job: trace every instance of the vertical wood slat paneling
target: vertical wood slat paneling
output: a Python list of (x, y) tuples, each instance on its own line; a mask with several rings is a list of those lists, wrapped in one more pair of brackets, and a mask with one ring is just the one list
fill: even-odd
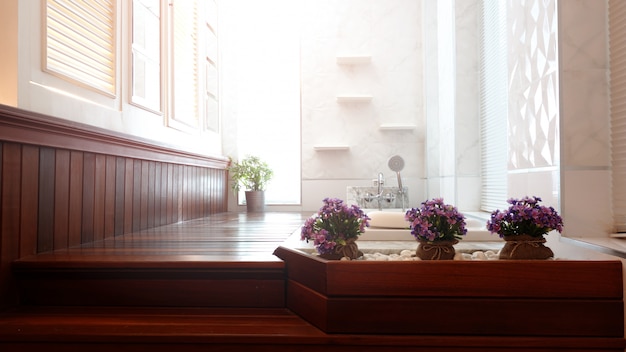
[(147, 195), (146, 199), (147, 209), (147, 219), (145, 228), (151, 228), (155, 226), (155, 181), (156, 167), (155, 162), (151, 161), (147, 162), (148, 166), (147, 185)]
[(174, 168), (174, 165), (168, 163), (167, 168), (167, 183), (166, 216), (166, 220), (169, 224), (174, 222), (174, 205), (175, 201), (174, 192), (174, 176), (173, 172)]
[(95, 154), (94, 181), (94, 213), (93, 236), (94, 241), (104, 240), (105, 214), (106, 177), (106, 156), (101, 154)]
[(207, 188), (209, 193), (208, 196), (209, 211), (210, 213), (214, 211), (216, 205), (216, 201), (215, 197), (217, 194), (215, 193), (214, 186), (216, 183), (214, 179), (213, 178), (217, 175), (215, 171), (217, 170), (208, 170), (209, 175), (208, 178), (208, 184)]
[(38, 252), (48, 251), (53, 249), (54, 239), (54, 197), (55, 175), (56, 166), (55, 165), (55, 150), (51, 148), (41, 148), (39, 160), (39, 193), (38, 216), (38, 235), (37, 246)]
[(132, 231), (133, 227), (133, 214), (134, 206), (133, 199), (134, 175), (134, 160), (128, 157), (124, 162), (124, 205), (123, 216), (124, 218), (123, 233), (128, 233)]
[(91, 153), (84, 153), (83, 158), (83, 181), (82, 204), (82, 220), (81, 243), (86, 243), (94, 241), (94, 216), (95, 194), (95, 167), (96, 165), (95, 154)]
[(115, 157), (115, 176), (114, 185), (115, 189), (114, 193), (115, 197), (114, 204), (114, 236), (121, 235), (125, 232), (125, 222), (124, 211), (126, 204), (125, 200), (126, 172), (126, 163), (124, 158), (120, 157)]
[[(1, 154), (2, 165), (0, 170), (2, 195), (0, 200), (2, 207), (0, 213), (2, 237), (0, 239), (0, 283), (9, 282), (11, 273), (10, 270), (11, 262), (19, 257), (19, 239), (17, 235), (20, 229), (19, 219), (20, 205), (20, 194), (19, 185), (21, 172), (20, 167), (20, 145), (12, 143), (6, 143), (2, 145)], [(16, 302), (15, 289), (8, 285), (0, 285), (0, 302), (8, 302), (12, 303)]]
[[(18, 257), (55, 249), (65, 248), (146, 228), (209, 215), (218, 212), (226, 211), (226, 204), (220, 207), (221, 197), (214, 196), (220, 192), (216, 187), (226, 175), (224, 171), (220, 170), (156, 162), (44, 147), (5, 143), (3, 150), (6, 155), (3, 162), (10, 164), (2, 170), (14, 170), (3, 182), (11, 185), (20, 200), (19, 216), (13, 217), (19, 223), (11, 225), (4, 221), (3, 225), (20, 230)], [(20, 179), (10, 181), (12, 176)]]
[(54, 235), (53, 248), (58, 249), (67, 248), (69, 241), (69, 208), (70, 186), (70, 152), (67, 150), (57, 150), (55, 158), (55, 192), (54, 215)]
[(200, 187), (200, 188), (198, 192), (199, 196), (199, 200), (198, 204), (200, 208), (199, 214), (201, 218), (207, 215), (208, 215), (206, 211), (207, 202), (206, 191), (207, 190), (206, 183), (206, 170), (204, 169), (199, 169), (198, 172), (199, 172), (198, 183)]
[(69, 197), (68, 246), (75, 246), (81, 244), (82, 221), (83, 185), (84, 153), (76, 151), (70, 151), (70, 184)]
[(183, 221), (183, 213), (182, 209), (183, 205), (183, 165), (175, 165), (175, 181), (174, 187), (175, 191), (174, 196), (176, 200), (174, 204), (175, 208), (174, 209), (174, 217), (173, 222)]
[(161, 163), (155, 163), (154, 192), (154, 226), (161, 226), (161, 199), (160, 201), (161, 193)]
[(186, 166), (180, 166), (179, 173), (179, 190), (178, 194), (179, 200), (179, 216), (178, 221), (182, 221), (186, 220), (186, 214), (188, 210), (188, 206), (187, 201), (188, 198), (186, 193), (187, 187), (187, 179)]
[(196, 218), (201, 216), (201, 213), (199, 211), (200, 206), (198, 201), (200, 197), (199, 196), (199, 169), (192, 166), (191, 178), (192, 188), (190, 196), (192, 214), (191, 218)]
[(148, 216), (149, 184), (149, 161), (141, 161), (140, 178), (140, 230), (148, 228)]
[(106, 156), (105, 167), (105, 197), (104, 220), (104, 237), (107, 238), (115, 235), (115, 212), (116, 190), (116, 158), (112, 156)]
[(169, 181), (168, 178), (168, 164), (161, 164), (161, 187), (160, 210), (161, 208), (160, 224), (163, 225), (168, 224), (167, 207), (167, 194)]
[(142, 183), (142, 165), (141, 160), (133, 160), (133, 193), (132, 200), (133, 204), (132, 209), (132, 232), (140, 230), (141, 226), (141, 199), (142, 191), (141, 187)]
[(20, 250), (19, 257), (35, 254), (37, 251), (37, 235), (38, 231), (37, 226), (38, 215), (37, 208), (38, 210), (39, 162), (39, 147), (28, 145), (24, 145), (22, 148), (21, 172), (22, 172), (20, 208), (20, 229), (19, 246)]

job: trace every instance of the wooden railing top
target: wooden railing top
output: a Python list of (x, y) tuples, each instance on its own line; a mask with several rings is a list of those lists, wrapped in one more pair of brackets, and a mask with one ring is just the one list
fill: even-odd
[(208, 156), (181, 150), (160, 141), (150, 140), (71, 121), (0, 104), (0, 141), (12, 142), (53, 147), (112, 155), (138, 158), (146, 160), (161, 161), (181, 164), (224, 169), (228, 166), (228, 158), (221, 156)]

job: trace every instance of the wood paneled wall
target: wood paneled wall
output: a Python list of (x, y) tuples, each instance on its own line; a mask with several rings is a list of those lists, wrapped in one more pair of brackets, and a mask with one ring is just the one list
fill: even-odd
[(11, 281), (10, 264), (13, 260), (41, 252), (66, 248), (144, 229), (227, 211), (227, 158), (212, 158), (178, 151), (145, 141), (0, 105), (0, 252), (0, 302), (11, 302), (15, 296)]

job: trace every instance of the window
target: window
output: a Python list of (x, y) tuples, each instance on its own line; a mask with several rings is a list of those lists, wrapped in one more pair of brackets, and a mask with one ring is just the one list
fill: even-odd
[[(130, 41), (130, 70), (122, 68), (121, 72), (130, 72), (129, 95), (130, 103), (156, 113), (166, 115), (167, 126), (194, 133), (204, 131), (219, 132), (217, 21), (217, 5), (215, 0), (133, 0), (128, 7), (121, 7), (122, 12), (131, 9), (129, 25)], [(45, 50), (43, 70), (78, 84), (94, 89), (111, 97), (116, 97), (117, 91), (116, 85), (117, 73), (116, 50), (120, 44), (116, 42), (117, 32), (126, 33), (122, 28), (126, 23), (116, 24), (116, 18), (127, 18), (116, 13), (116, 0), (45, 0)]]
[(115, 79), (115, 50), (116, 46), (115, 37), (115, 11), (114, 0), (86, 0), (82, 1), (60, 0), (46, 0), (46, 24), (44, 71), (49, 72), (97, 90), (108, 95), (114, 96), (116, 92)]
[[(299, 204), (301, 192), (300, 185), (301, 176), (300, 157), (300, 74), (299, 1), (287, 0), (229, 0), (220, 3), (220, 28), (223, 39), (221, 49), (224, 64), (221, 71), (227, 76), (229, 107), (234, 110), (228, 115), (236, 122), (232, 128), (236, 154), (232, 156), (239, 161), (247, 155), (255, 155), (266, 161), (274, 171), (274, 175), (265, 193), (266, 204)], [(240, 205), (245, 197), (239, 196)]]
[(183, 0), (170, 0), (169, 35), (170, 56), (169, 71), (170, 101), (171, 105), (168, 124), (172, 127), (184, 130), (210, 130), (218, 133), (219, 122), (218, 115), (218, 94), (216, 13), (217, 9), (215, 1)]
[(203, 1), (205, 14), (202, 29), (205, 40), (205, 55), (203, 55), (204, 75), (205, 79), (204, 84), (203, 115), (205, 119), (204, 123), (204, 127), (210, 131), (219, 132), (218, 89), (218, 72), (217, 68), (218, 56), (217, 19), (217, 6), (215, 1)]
[(170, 45), (172, 49), (170, 67), (170, 81), (172, 106), (170, 123), (174, 127), (182, 128), (189, 127), (196, 130), (199, 126), (199, 109), (198, 105), (199, 95), (199, 79), (198, 56), (199, 52), (198, 23), (198, 0), (172, 0), (170, 5), (171, 17)]
[(158, 112), (161, 111), (161, 32), (161, 12), (159, 0), (133, 0), (132, 5), (132, 46), (131, 50), (132, 54), (132, 90), (131, 100), (133, 103)]
[(507, 166), (508, 144), (507, 140), (508, 92), (507, 82), (508, 78), (506, 28), (506, 3), (499, 0), (483, 0), (482, 5), (481, 27), (480, 76), (481, 166), (481, 210), (490, 212), (496, 209), (507, 207)]

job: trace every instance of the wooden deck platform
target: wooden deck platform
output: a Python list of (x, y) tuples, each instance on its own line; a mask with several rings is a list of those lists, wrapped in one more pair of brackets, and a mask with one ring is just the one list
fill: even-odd
[[(285, 262), (272, 254), (275, 249), (300, 227), (310, 214), (266, 212), (257, 214), (237, 213), (222, 213), (203, 218), (131, 233), (67, 249), (43, 253), (13, 262), (13, 273), (18, 285), (21, 305), (0, 314), (0, 351), (13, 351), (190, 351), (212, 350), (227, 351), (468, 351), (509, 351), (513, 348), (522, 351), (624, 351), (624, 339), (617, 337), (514, 336), (422, 334), (390, 333), (327, 333), (289, 309), (286, 300), (288, 288)], [(471, 318), (459, 317), (459, 324), (471, 324)]]
[(277, 260), (271, 252), (304, 223), (304, 219), (312, 214), (291, 212), (281, 213), (270, 212), (262, 213), (239, 213), (225, 212), (198, 219), (186, 221), (135, 232), (85, 244), (66, 249), (51, 251), (22, 259), (17, 263), (18, 267), (34, 265), (38, 262), (57, 263), (80, 265), (103, 263), (128, 263), (133, 262), (137, 265), (148, 265), (152, 262), (167, 263), (182, 265), (191, 263), (196, 266), (206, 262), (272, 262)]
[(55, 306), (155, 306), (196, 307), (245, 307), (284, 308), (284, 262), (271, 253), (302, 224), (306, 215), (298, 213), (267, 213), (255, 214), (239, 213), (222, 213), (203, 218), (123, 235), (71, 248), (43, 253), (21, 259), (13, 263), (13, 270), (18, 280), (22, 305)]

